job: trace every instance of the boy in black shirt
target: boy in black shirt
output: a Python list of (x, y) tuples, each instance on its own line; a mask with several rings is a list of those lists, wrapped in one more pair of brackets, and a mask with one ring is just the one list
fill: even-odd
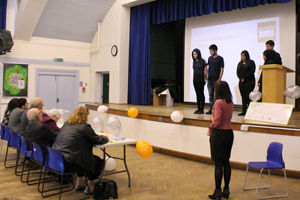
[[(266, 47), (266, 50), (273, 50), (275, 54), (274, 60), (276, 65), (277, 64), (282, 65), (282, 59), (279, 53), (274, 50), (274, 48), (275, 44), (273, 40), (269, 40), (265, 43)], [(259, 86), (259, 90), (262, 94), (262, 74), (261, 72), (259, 80), (257, 84), (258, 88)], [(259, 101), (258, 99), (258, 102), (262, 102), (262, 97)]]
[(273, 60), (277, 63), (276, 64), (282, 65), (282, 60), (280, 54), (274, 50), (274, 48), (275, 44), (273, 40), (269, 40), (265, 43), (266, 45), (266, 50), (273, 50), (275, 53), (275, 60)]
[[(212, 114), (212, 108), (214, 104), (214, 87), (217, 82), (221, 81), (224, 69), (224, 61), (222, 57), (217, 54), (217, 50), (218, 50), (217, 46), (214, 44), (209, 47), (210, 55), (211, 55), (208, 60), (208, 65), (209, 67), (206, 66), (205, 69), (205, 77), (207, 80), (207, 84), (209, 95), (210, 108), (208, 112), (205, 113), (207, 114)], [(208, 78), (207, 76), (208, 74)]]

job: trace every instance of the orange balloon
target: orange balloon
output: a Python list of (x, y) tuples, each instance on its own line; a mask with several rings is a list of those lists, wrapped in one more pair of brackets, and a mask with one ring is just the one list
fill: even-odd
[(138, 116), (138, 110), (137, 109), (133, 107), (134, 108), (130, 108), (128, 111), (128, 116), (134, 118)]
[(148, 142), (144, 141), (140, 140), (142, 141), (138, 141), (136, 145), (136, 149), (138, 154), (142, 157), (144, 158), (148, 158), (152, 155), (153, 151), (153, 148), (152, 147)]

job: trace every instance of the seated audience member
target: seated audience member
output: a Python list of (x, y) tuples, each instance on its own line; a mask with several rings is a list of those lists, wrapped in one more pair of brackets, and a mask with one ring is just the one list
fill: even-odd
[[(106, 144), (109, 140), (107, 135), (101, 136), (96, 134), (92, 128), (89, 124), (87, 124), (89, 112), (88, 108), (82, 107), (77, 108), (60, 130), (60, 131), (53, 145), (53, 148), (57, 149), (63, 154), (64, 160), (65, 169), (68, 171), (80, 171), (77, 175), (77, 182), (75, 190), (79, 191), (85, 189), (84, 193), (88, 194), (88, 193), (93, 191), (94, 184), (94, 180), (99, 177), (104, 166), (104, 161), (96, 155), (93, 155), (93, 144)], [(82, 179), (84, 175), (83, 169), (84, 170), (88, 179), (88, 185), (91, 191), (88, 191), (87, 187), (82, 183)]]
[(47, 156), (47, 146), (51, 147), (57, 135), (57, 133), (53, 131), (45, 124), (40, 123), (42, 119), (42, 115), (40, 110), (36, 108), (33, 108), (28, 110), (27, 115), (29, 122), (26, 128), (26, 137), (28, 141), (28, 149), (32, 151), (32, 142), (34, 142), (40, 146), (43, 152), (43, 157), (46, 158)]
[[(27, 110), (24, 111), (21, 117), (20, 132), (22, 135), (26, 135), (26, 128), (28, 124), (28, 120), (27, 116), (28, 108)], [(44, 105), (43, 104), (43, 103), (42, 99), (38, 97), (35, 97), (31, 99), (30, 103), (30, 107), (29, 109), (34, 108), (36, 108), (40, 110), (41, 112), (42, 110)]]
[(17, 103), (18, 99), (16, 98), (14, 98), (10, 100), (5, 111), (2, 122), (2, 125), (8, 125), (10, 115), (13, 110), (17, 107)]
[(51, 130), (58, 132), (61, 129), (57, 126), (56, 122), (60, 119), (61, 115), (60, 111), (57, 109), (53, 109), (51, 110), (50, 110), (48, 114), (44, 112), (43, 114), (42, 112), (42, 119), (41, 123), (44, 124), (48, 125)]
[(22, 135), (21, 130), (20, 121), (21, 123), (21, 117), (24, 112), (28, 107), (28, 104), (26, 99), (25, 98), (21, 98), (17, 100), (17, 107), (11, 112), (9, 120), (8, 125), (10, 128), (12, 130)]

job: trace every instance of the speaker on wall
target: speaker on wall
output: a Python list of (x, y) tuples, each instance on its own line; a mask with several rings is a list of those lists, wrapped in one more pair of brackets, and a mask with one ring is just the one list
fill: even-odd
[(13, 40), (11, 34), (9, 30), (5, 30), (4, 29), (0, 30), (0, 55), (2, 55), (6, 53), (6, 52), (10, 52), (11, 49), (14, 43), (13, 44)]

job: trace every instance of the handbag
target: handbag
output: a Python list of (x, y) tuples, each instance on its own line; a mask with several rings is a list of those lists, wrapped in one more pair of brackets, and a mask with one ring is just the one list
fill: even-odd
[(94, 184), (93, 197), (94, 200), (107, 199), (117, 199), (118, 197), (117, 185), (115, 181), (113, 180), (105, 179), (101, 180), (101, 181)]

